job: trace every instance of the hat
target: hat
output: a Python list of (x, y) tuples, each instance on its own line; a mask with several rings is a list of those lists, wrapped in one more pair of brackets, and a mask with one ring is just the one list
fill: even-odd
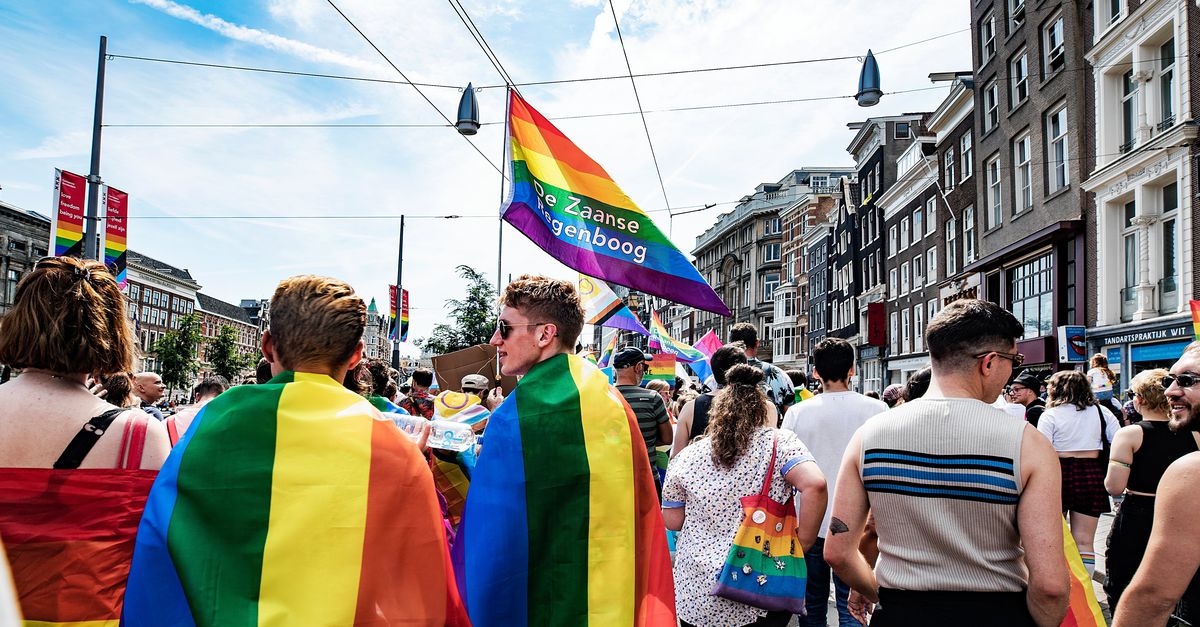
[(892, 384), (885, 388), (880, 399), (889, 404), (893, 404), (898, 400), (904, 398), (905, 390), (905, 386), (902, 384)]
[(612, 364), (615, 369), (620, 369), (629, 367), (641, 362), (652, 361), (643, 351), (636, 347), (632, 346), (626, 346), (617, 351), (613, 357)]
[(489, 387), (489, 382), (486, 376), (479, 374), (468, 374), (463, 377), (461, 381), (461, 389), (487, 390)]
[(445, 391), (434, 398), (434, 410), (436, 418), (469, 424), (474, 424), (491, 415), (481, 404), (479, 399), (474, 395), (451, 391)]
[(1018, 384), (1024, 387), (1032, 390), (1036, 393), (1039, 392), (1043, 384), (1040, 378), (1038, 378), (1033, 372), (1025, 371), (1016, 376), (1012, 382), (1014, 384)]

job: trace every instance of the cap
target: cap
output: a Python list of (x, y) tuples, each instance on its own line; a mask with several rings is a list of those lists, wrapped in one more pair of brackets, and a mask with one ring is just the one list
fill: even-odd
[(465, 390), (469, 389), (476, 390), (487, 390), (489, 387), (489, 382), (486, 376), (479, 374), (468, 374), (463, 377), (461, 381), (461, 388)]
[(886, 403), (892, 404), (904, 397), (905, 387), (903, 384), (891, 384), (885, 388), (880, 398)]
[(1025, 371), (1016, 376), (1012, 382), (1014, 384), (1018, 384), (1034, 391), (1035, 393), (1039, 392), (1043, 384), (1040, 378), (1031, 372)]
[(629, 367), (641, 362), (652, 361), (641, 349), (633, 346), (627, 346), (618, 350), (613, 357), (612, 364), (615, 369), (620, 369)]

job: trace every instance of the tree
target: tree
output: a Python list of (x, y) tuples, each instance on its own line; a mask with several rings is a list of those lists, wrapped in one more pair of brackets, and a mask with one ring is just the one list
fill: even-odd
[(447, 299), (446, 304), (450, 307), (453, 324), (437, 324), (429, 337), (418, 340), (416, 344), (424, 350), (437, 354), (443, 354), (488, 342), (494, 332), (496, 321), (495, 303), (496, 299), (496, 290), (483, 274), (468, 265), (459, 265), (456, 269), (457, 273), (468, 282), (467, 293), (463, 299)]
[(219, 330), (217, 336), (208, 342), (206, 353), (207, 359), (216, 374), (231, 382), (254, 363), (252, 356), (241, 352), (237, 344), (235, 328), (227, 325), (222, 325)]
[(172, 392), (176, 389), (186, 387), (191, 381), (199, 368), (198, 349), (202, 336), (198, 316), (194, 313), (178, 318), (178, 327), (166, 333), (154, 344), (153, 349), (160, 366), (160, 373), (164, 383)]

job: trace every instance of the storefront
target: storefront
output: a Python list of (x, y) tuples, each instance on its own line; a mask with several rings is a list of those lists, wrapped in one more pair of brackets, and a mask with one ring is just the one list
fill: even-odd
[(1110, 368), (1119, 376), (1122, 390), (1127, 389), (1131, 378), (1142, 371), (1157, 368), (1169, 368), (1182, 354), (1184, 348), (1193, 340), (1193, 330), (1190, 314), (1180, 314), (1160, 318), (1147, 322), (1114, 326), (1088, 330), (1088, 346), (1093, 353), (1099, 352), (1107, 356)]
[(861, 393), (872, 391), (881, 393), (884, 386), (882, 362), (880, 358), (880, 346), (866, 346), (860, 348), (856, 368), (856, 375), (857, 381), (853, 387)]
[(926, 367), (930, 366), (930, 360), (927, 354), (922, 356), (911, 357), (900, 359), (891, 359), (887, 360), (888, 378), (888, 384), (898, 383), (903, 384), (916, 372)]

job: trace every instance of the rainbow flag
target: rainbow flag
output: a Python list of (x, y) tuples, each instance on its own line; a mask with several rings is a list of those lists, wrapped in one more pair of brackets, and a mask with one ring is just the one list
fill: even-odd
[(618, 187), (608, 173), (514, 91), (509, 91), (508, 118), (510, 185), (501, 216), (558, 261), (586, 275), (622, 285), (720, 315), (731, 315), (729, 310), (683, 253), (661, 231), (650, 218)]
[(1083, 564), (1080, 554), (1064, 518), (1063, 523), (1064, 541), (1064, 552), (1067, 560), (1071, 587), (1067, 614), (1060, 627), (1105, 627), (1106, 623), (1101, 609), (1097, 600), (1091, 578)]
[[(122, 601), (139, 520), (157, 473), (147, 470), (6, 468), (0, 474), (0, 532), (11, 568), (21, 610), (28, 626), (77, 626), (116, 627), (121, 617)], [(0, 612), (0, 624), (9, 625)]]
[(390, 302), (388, 336), (388, 340), (396, 340), (397, 336), (397, 313), (398, 309), (397, 296), (397, 286), (393, 285), (389, 285), (389, 298)]
[(105, 219), (101, 222), (104, 263), (114, 276), (119, 286), (123, 289), (127, 283), (127, 260), (126, 256), (127, 242), (128, 194), (109, 186), (103, 186), (103, 203), (105, 207)]
[(671, 338), (667, 329), (656, 312), (651, 311), (651, 332), (649, 342), (650, 347), (669, 352), (678, 357), (680, 362), (691, 363), (706, 359), (706, 355), (700, 351), (684, 343)]
[(602, 368), (609, 366), (612, 357), (615, 353), (616, 346), (619, 333), (614, 333), (611, 340), (610, 340), (597, 362), (597, 365)]
[(1194, 334), (1194, 340), (1200, 341), (1200, 301), (1194, 300), (1189, 301), (1191, 311)]
[(541, 625), (676, 626), (673, 580), (662, 517), (647, 454), (635, 416), (597, 367), (573, 355), (560, 354), (535, 365), (491, 418), (453, 550), (459, 586), (475, 627)]
[(594, 325), (622, 329), (649, 336), (648, 331), (611, 288), (602, 281), (579, 273), (577, 285), (585, 313), (585, 322)]
[(264, 385), (235, 387), (206, 405), (166, 460), (151, 491), (139, 529), (125, 599), (123, 625), (187, 625), (210, 626), (299, 623), (318, 625), (387, 624), (467, 624), (450, 565), (440, 507), (427, 463), (415, 446), (366, 401), (326, 375), (284, 372)]
[(49, 241), (49, 250), (53, 251), (53, 256), (83, 256), (84, 243), (87, 179), (83, 176), (56, 168), (55, 174), (53, 207)]
[(676, 374), (676, 359), (675, 355), (669, 353), (653, 354), (643, 377), (643, 385), (652, 380), (662, 380), (668, 382), (674, 387), (674, 383)]
[(399, 342), (406, 342), (409, 331), (409, 292), (405, 289), (401, 289), (401, 296), (400, 322), (399, 333)]

